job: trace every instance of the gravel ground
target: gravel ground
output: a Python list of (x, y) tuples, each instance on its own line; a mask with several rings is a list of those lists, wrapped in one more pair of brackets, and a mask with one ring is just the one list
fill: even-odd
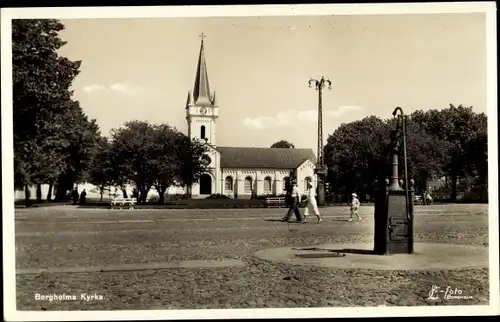
[[(294, 266), (262, 261), (252, 256), (256, 250), (285, 246), (304, 246), (331, 243), (373, 242), (373, 207), (362, 207), (361, 214), (366, 216), (362, 222), (345, 222), (347, 209), (338, 207), (322, 209), (326, 221), (318, 226), (313, 218), (309, 224), (285, 224), (277, 221), (285, 209), (189, 210), (104, 210), (78, 209), (67, 206), (16, 210), (16, 268), (94, 266), (127, 263), (162, 262), (199, 259), (240, 259), (246, 263), (246, 267), (212, 268), (181, 268), (151, 271), (17, 275), (17, 305), (19, 310), (78, 310), (234, 308), (354, 306), (399, 305), (468, 305), (488, 303), (488, 269), (446, 270), (435, 272), (407, 271), (344, 270), (329, 268)], [(416, 208), (415, 242), (436, 242), (488, 246), (488, 210), (487, 205), (438, 205)], [(472, 299), (442, 299), (434, 301), (426, 299), (433, 285), (460, 289)], [(78, 296), (76, 301), (36, 301), (37, 294), (69, 294)], [(103, 300), (81, 301), (80, 293), (103, 295)]]

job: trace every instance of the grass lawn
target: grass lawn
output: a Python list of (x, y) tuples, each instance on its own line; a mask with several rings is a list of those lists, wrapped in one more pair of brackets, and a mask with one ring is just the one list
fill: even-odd
[[(17, 275), (17, 310), (83, 310), (233, 308), (352, 306), (401, 305), (461, 305), (488, 304), (488, 269), (446, 270), (429, 272), (423, 271), (385, 271), (294, 266), (259, 260), (252, 255), (256, 250), (285, 246), (304, 246), (331, 243), (373, 242), (373, 207), (361, 207), (361, 213), (366, 219), (360, 222), (346, 222), (347, 208), (337, 207), (321, 209), (325, 219), (323, 224), (317, 225), (313, 217), (306, 225), (292, 224), (294, 229), (290, 231), (286, 224), (274, 220), (281, 218), (286, 209), (168, 210), (126, 210), (78, 209), (71, 206), (16, 209), (16, 268), (103, 266), (128, 263), (166, 262), (198, 260), (238, 259), (245, 263), (245, 267), (207, 268), (188, 268), (119, 272), (41, 274), (37, 275)], [(453, 205), (417, 206), (415, 216), (415, 241), (488, 246), (488, 205)], [(456, 287), (474, 299), (429, 301), (427, 298), (432, 285)], [(35, 294), (77, 294), (94, 292), (103, 296), (103, 300), (80, 301), (35, 301)]]

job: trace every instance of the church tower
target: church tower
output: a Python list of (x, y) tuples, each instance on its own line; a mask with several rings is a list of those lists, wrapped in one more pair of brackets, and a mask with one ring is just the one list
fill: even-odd
[(201, 45), (199, 55), (193, 92), (194, 93), (188, 92), (188, 96), (186, 104), (186, 117), (188, 124), (188, 135), (191, 139), (196, 138), (201, 140), (213, 146), (216, 146), (216, 120), (218, 117), (218, 106), (216, 105), (215, 92), (212, 93), (210, 89), (204, 51), (204, 35), (201, 33)]

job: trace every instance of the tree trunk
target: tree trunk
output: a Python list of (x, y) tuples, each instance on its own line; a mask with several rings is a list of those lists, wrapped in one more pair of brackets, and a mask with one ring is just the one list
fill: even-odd
[(141, 203), (145, 204), (147, 201), (147, 196), (150, 189), (141, 189), (139, 197), (140, 197)]
[(31, 195), (29, 188), (29, 186), (27, 185), (24, 186), (25, 196), (25, 204), (27, 205), (29, 203)]
[(428, 191), (429, 187), (428, 186), (428, 176), (424, 174), (422, 174), (421, 177), (422, 178), (421, 181), (421, 192), (424, 191)]
[(457, 197), (457, 189), (458, 177), (456, 174), (452, 174), (451, 179), (451, 194), (450, 198), (452, 201), (456, 201)]
[(46, 199), (48, 200), (46, 201), (51, 201), (52, 199), (53, 189), (53, 185), (51, 182), (49, 185), (49, 188)]
[(73, 190), (74, 184), (74, 183), (69, 181), (69, 179), (64, 177), (59, 178), (57, 185), (56, 197), (54, 198), (57, 200), (67, 200), (68, 198), (67, 191), (69, 190)]
[(39, 184), (36, 184), (36, 200), (37, 202), (41, 202), (42, 201), (42, 197), (41, 184), (37, 183)]
[(100, 192), (100, 202), (104, 201), (103, 200), (103, 197), (105, 189), (105, 187), (103, 186), (99, 188)]
[(63, 188), (60, 182), (58, 182), (55, 187), (56, 192), (55, 195), (55, 200), (60, 200), (64, 199), (62, 198), (63, 192), (62, 194)]
[(121, 189), (123, 194), (123, 198), (128, 198), (128, 195), (125, 187), (122, 186)]
[(166, 188), (162, 187), (161, 186), (159, 190), (158, 188), (159, 195), (159, 199), (158, 203), (162, 205), (165, 203), (165, 196)]

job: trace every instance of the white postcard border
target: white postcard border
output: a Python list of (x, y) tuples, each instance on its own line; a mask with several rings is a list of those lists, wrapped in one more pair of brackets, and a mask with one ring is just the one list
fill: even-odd
[[(86, 7), (64, 8), (1, 8), (2, 41), (1, 45), (2, 69), (1, 76), (2, 90), (2, 172), (4, 276), (4, 296), (5, 318), (9, 321), (103, 320), (176, 319), (278, 318), (297, 317), (334, 317), (407, 316), (486, 315), (499, 314), (499, 267), (498, 263), (499, 249), (498, 224), (497, 125), (496, 2), (490, 2), (387, 4), (277, 5), (253, 6), (195, 6), (173, 7)], [(50, 18), (61, 19), (84, 18), (132, 18), (173, 17), (281, 16), (292, 15), (345, 15), (466, 13), (481, 12), (487, 15), (486, 31), (487, 35), (487, 79), (489, 187), (489, 257), (490, 283), (490, 306), (426, 306), (424, 311), (421, 307), (388, 307), (322, 308), (269, 309), (173, 310), (97, 311), (70, 311), (48, 312), (16, 311), (15, 234), (13, 191), (13, 172), (12, 93), (12, 81), (11, 20), (21, 18)]]

